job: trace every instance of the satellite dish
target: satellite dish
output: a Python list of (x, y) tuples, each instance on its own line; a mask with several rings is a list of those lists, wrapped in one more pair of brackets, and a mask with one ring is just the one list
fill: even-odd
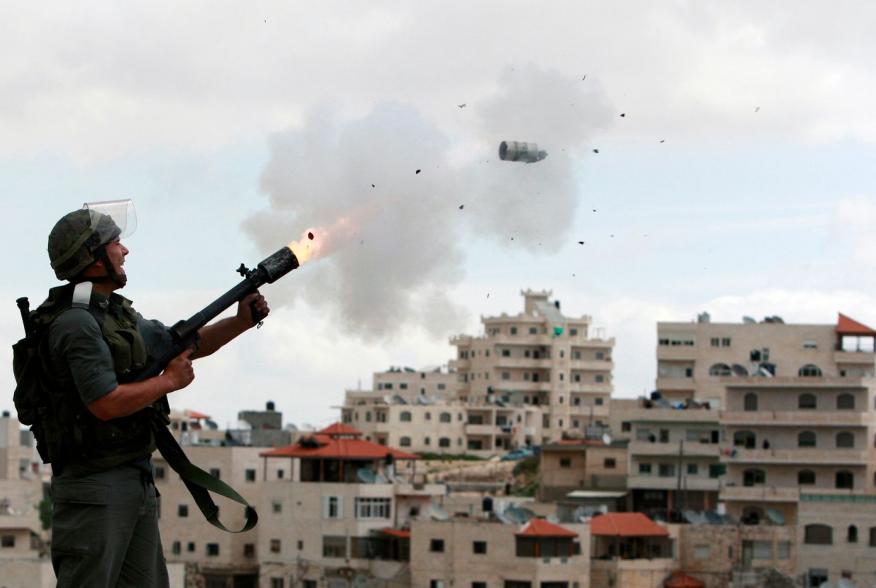
[(353, 588), (368, 588), (371, 584), (370, 579), (364, 574), (358, 574), (354, 576), (352, 584)]
[(387, 404), (392, 404), (393, 402), (393, 397), (390, 395), (387, 395), (383, 396), (383, 401)]
[(773, 524), (778, 525), (785, 525), (785, 518), (783, 514), (779, 511), (775, 509), (771, 508), (767, 508), (765, 511), (766, 516)]
[(749, 375), (748, 370), (744, 366), (737, 364), (733, 364), (731, 369), (734, 375), (740, 377), (745, 377)]
[(444, 509), (437, 505), (430, 505), (430, 515), (433, 520), (442, 521), (446, 521), (450, 519), (450, 515)]
[(359, 468), (356, 473), (357, 477), (360, 482), (367, 484), (373, 484), (377, 482), (376, 476), (372, 469), (366, 468)]
[(612, 441), (612, 436), (608, 433), (604, 433), (602, 436), (602, 442), (606, 445), (611, 445)]

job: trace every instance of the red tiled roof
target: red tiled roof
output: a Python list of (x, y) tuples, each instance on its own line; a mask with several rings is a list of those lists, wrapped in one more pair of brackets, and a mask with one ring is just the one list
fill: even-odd
[(838, 323), (835, 331), (840, 334), (851, 335), (876, 335), (876, 331), (869, 327), (839, 312)]
[(606, 513), (590, 519), (591, 535), (596, 536), (612, 536), (631, 537), (654, 536), (669, 536), (668, 530), (657, 524), (645, 515), (641, 513)]
[(336, 435), (357, 436), (362, 436), (362, 432), (349, 425), (343, 423), (337, 422), (319, 431), (318, 434), (333, 436)]
[(681, 571), (674, 571), (669, 579), (666, 580), (665, 584), (665, 588), (705, 588), (705, 583), (688, 575)]
[(383, 533), (394, 537), (401, 538), (411, 538), (411, 532), (412, 531), (408, 530), (389, 528), (384, 528), (379, 531)]
[(205, 414), (197, 411), (191, 410), (185, 410), (185, 414), (188, 418), (197, 420), (204, 419), (211, 419), (210, 415)]
[(573, 538), (578, 536), (578, 534), (570, 530), (550, 522), (544, 519), (533, 518), (518, 532), (514, 535), (520, 536), (543, 537), (568, 537)]
[(389, 453), (395, 459), (418, 460), (418, 456), (372, 442), (359, 439), (339, 438), (332, 438), (322, 435), (306, 438), (315, 444), (315, 447), (301, 441), (289, 446), (279, 447), (259, 454), (263, 457), (295, 457), (309, 459), (317, 459), (324, 458), (373, 460), (384, 459)]

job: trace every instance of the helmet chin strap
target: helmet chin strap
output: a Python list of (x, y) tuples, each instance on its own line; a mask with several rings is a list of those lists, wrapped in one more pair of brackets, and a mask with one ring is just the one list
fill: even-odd
[(115, 269), (106, 252), (106, 246), (100, 248), (96, 255), (96, 261), (102, 261), (104, 269), (108, 273), (104, 276), (98, 276), (90, 278), (90, 281), (97, 283), (112, 283), (121, 288), (125, 286), (127, 282), (127, 276), (123, 274), (119, 274)]

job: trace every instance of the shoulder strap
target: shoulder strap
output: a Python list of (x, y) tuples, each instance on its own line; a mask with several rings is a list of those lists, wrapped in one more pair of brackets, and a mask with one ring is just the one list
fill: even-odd
[[(152, 425), (158, 450), (167, 461), (171, 468), (178, 473), (208, 522), (214, 526), (224, 531), (235, 533), (245, 532), (255, 527), (258, 521), (258, 517), (254, 508), (236, 491), (223, 481), (218, 479), (191, 463), (157, 412), (152, 411)], [(245, 506), (245, 524), (240, 530), (230, 530), (218, 520), (219, 510), (209, 493), (216, 493)]]

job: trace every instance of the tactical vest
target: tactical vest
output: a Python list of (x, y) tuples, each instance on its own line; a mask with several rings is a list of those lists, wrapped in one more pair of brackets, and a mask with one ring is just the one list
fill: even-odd
[[(37, 441), (37, 448), (44, 463), (52, 463), (56, 472), (61, 468), (81, 474), (102, 470), (126, 463), (151, 454), (155, 448), (155, 441), (147, 408), (128, 416), (104, 421), (94, 416), (81, 400), (73, 384), (62, 385), (53, 378), (53, 363), (48, 344), (48, 331), (52, 322), (73, 307), (73, 284), (50, 289), (48, 299), (29, 315), (37, 343), (35, 360), (39, 362), (30, 375), (24, 375), (24, 366), (17, 360), (16, 375), (20, 385), (16, 388), (15, 403), (21, 422), (30, 425)], [(137, 316), (128, 299), (113, 293), (106, 304), (98, 304), (92, 299), (86, 308), (100, 327), (103, 338), (110, 350), (119, 383), (131, 382), (150, 359), (142, 336), (137, 327)]]

